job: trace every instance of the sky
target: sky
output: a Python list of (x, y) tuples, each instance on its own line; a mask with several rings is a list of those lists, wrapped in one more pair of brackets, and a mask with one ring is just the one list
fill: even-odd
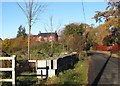
[[(91, 18), (95, 15), (95, 11), (104, 11), (107, 5), (107, 3), (105, 2), (83, 2), (85, 13), (86, 22), (84, 19), (84, 15), (83, 12), (82, 3), (80, 2), (47, 2), (43, 3), (43, 2), (39, 4), (45, 4), (46, 7), (43, 10), (39, 16), (39, 21), (36, 22), (32, 27), (31, 33), (35, 35), (36, 35), (40, 32), (38, 31), (45, 32), (49, 32), (52, 30), (47, 26), (50, 26), (50, 18), (52, 15), (53, 19), (53, 31), (58, 31), (62, 30), (65, 26), (66, 25), (72, 23), (82, 23), (84, 22), (90, 25), (90, 24), (94, 24), (96, 26), (98, 25), (94, 19)], [(12, 38), (16, 37), (18, 29), (19, 26), (21, 25), (25, 27), (26, 28), (26, 32), (28, 33), (28, 29), (27, 20), (23, 12), (16, 3), (17, 2), (0, 2), (0, 34), (0, 38), (4, 39), (7, 38)], [(23, 2), (19, 3), (23, 6), (24, 6), (24, 4)], [(46, 27), (46, 31), (45, 29)]]

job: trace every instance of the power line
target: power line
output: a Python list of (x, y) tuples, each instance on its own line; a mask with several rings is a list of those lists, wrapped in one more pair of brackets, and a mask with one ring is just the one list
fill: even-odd
[(82, 6), (84, 18), (84, 23), (86, 23), (85, 11), (84, 7), (83, 0), (82, 1)]

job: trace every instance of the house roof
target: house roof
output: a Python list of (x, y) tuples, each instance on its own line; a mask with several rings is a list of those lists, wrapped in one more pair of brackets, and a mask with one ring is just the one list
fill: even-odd
[(40, 33), (37, 35), (32, 35), (35, 37), (40, 36), (45, 37), (52, 36), (50, 35), (55, 36), (57, 35), (58, 36), (56, 32), (54, 33)]
[(54, 36), (58, 34), (56, 33), (39, 33), (38, 36), (45, 36), (43, 37), (52, 36), (50, 35)]

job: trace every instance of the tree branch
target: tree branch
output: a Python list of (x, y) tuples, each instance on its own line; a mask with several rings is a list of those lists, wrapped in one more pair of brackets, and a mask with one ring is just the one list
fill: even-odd
[(17, 2), (16, 2), (25, 15), (27, 18), (28, 20), (28, 16), (26, 12), (22, 6)]

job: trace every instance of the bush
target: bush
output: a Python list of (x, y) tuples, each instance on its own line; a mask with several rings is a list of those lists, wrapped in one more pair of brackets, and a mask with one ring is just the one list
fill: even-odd
[(119, 56), (120, 56), (120, 51), (116, 54)]
[(79, 60), (85, 60), (87, 56), (87, 55), (86, 51), (81, 51), (79, 55)]
[[(36, 56), (41, 57), (43, 58), (41, 59), (49, 58), (47, 57), (59, 56), (63, 51), (63, 45), (57, 42), (53, 42), (53, 47), (51, 50), (51, 43), (49, 42), (45, 43), (47, 42), (36, 42), (35, 44), (35, 42), (31, 44), (31, 49), (30, 47), (31, 51), (31, 55), (32, 59), (38, 57)], [(40, 55), (41, 54), (38, 54), (38, 52), (44, 53)]]

